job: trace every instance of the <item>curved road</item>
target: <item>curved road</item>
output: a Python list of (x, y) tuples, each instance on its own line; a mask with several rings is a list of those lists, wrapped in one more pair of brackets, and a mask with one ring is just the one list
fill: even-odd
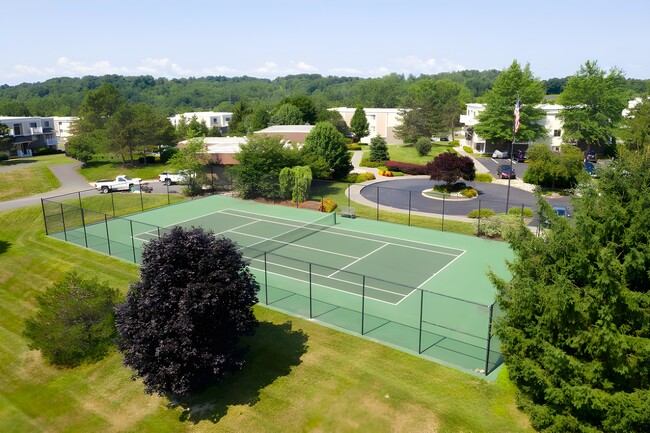
[[(415, 178), (405, 178), (375, 182), (361, 187), (357, 194), (367, 201), (384, 208), (389, 208), (406, 211), (410, 208), (413, 212), (451, 216), (462, 219), (471, 211), (479, 208), (479, 202), (482, 209), (489, 208), (498, 213), (506, 212), (506, 201), (508, 186), (481, 182), (467, 182), (467, 185), (473, 187), (479, 192), (479, 196), (473, 199), (444, 200), (423, 196), (423, 191), (431, 189), (434, 183), (427, 178), (421, 177)], [(508, 208), (519, 208), (523, 206), (534, 211), (537, 207), (537, 200), (534, 194), (511, 186)], [(568, 205), (570, 200), (568, 197), (546, 199), (552, 204)]]

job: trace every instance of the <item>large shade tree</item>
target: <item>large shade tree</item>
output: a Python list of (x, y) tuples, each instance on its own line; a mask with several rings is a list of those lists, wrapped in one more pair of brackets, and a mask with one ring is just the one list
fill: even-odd
[[(485, 110), (478, 115), (479, 122), (474, 128), (475, 132), (485, 139), (498, 144), (512, 143), (514, 137), (518, 142), (533, 142), (547, 135), (545, 127), (538, 122), (546, 115), (538, 105), (542, 103), (545, 95), (543, 84), (540, 80), (534, 77), (528, 63), (522, 68), (515, 59), (510, 67), (502, 72), (495, 81), (491, 90), (487, 92), (484, 98), (485, 102)], [(518, 93), (520, 100), (520, 125), (515, 137), (514, 134), (514, 108), (516, 104), (516, 100)]]
[(238, 246), (228, 238), (216, 237), (200, 228), (185, 229), (176, 227), (159, 239), (150, 241), (144, 248), (140, 270), (140, 280), (130, 287), (125, 302), (117, 308), (116, 325), (119, 333), (118, 346), (124, 355), (124, 363), (135, 371), (135, 376), (142, 378), (147, 392), (168, 393), (184, 396), (221, 380), (226, 372), (241, 367), (244, 362), (243, 354), (238, 344), (242, 336), (252, 335), (257, 323), (252, 308), (257, 302), (258, 284), (250, 272)]
[(641, 154), (630, 154), (623, 149), (620, 157), (602, 170), (599, 182), (582, 188), (582, 195), (574, 200), (574, 219), (559, 218), (541, 199), (543, 217), (550, 222), (550, 229), (540, 238), (523, 226), (508, 240), (516, 256), (508, 265), (513, 279), (507, 280), (491, 275), (498, 291), (498, 303), (502, 310), (496, 325), (509, 375), (521, 392), (519, 401), (530, 416), (533, 426), (540, 431), (557, 432), (650, 432), (650, 275), (650, 156)]
[(469, 181), (474, 181), (476, 174), (476, 170), (473, 159), (467, 156), (462, 156), (448, 151), (440, 154), (426, 165), (427, 172), (431, 180), (443, 181), (449, 186), (461, 179)]
[(347, 148), (345, 138), (330, 122), (318, 122), (305, 139), (305, 143), (303, 150), (307, 157), (321, 157), (329, 166), (331, 177), (335, 179), (341, 179), (348, 175), (352, 168), (351, 159), (351, 155)]
[(638, 98), (632, 108), (628, 111), (623, 123), (620, 134), (626, 147), (631, 150), (639, 152), (650, 152), (650, 97)]
[(458, 124), (460, 116), (465, 110), (465, 105), (471, 98), (471, 92), (463, 85), (447, 79), (423, 79), (415, 82), (409, 88), (403, 104), (405, 108), (401, 112), (402, 122), (396, 129), (397, 136), (407, 142), (412, 143), (416, 142), (418, 138), (423, 137), (429, 138), (436, 135), (442, 135), (453, 134), (454, 127)]
[(606, 72), (599, 67), (596, 61), (587, 61), (574, 76), (570, 77), (558, 101), (563, 107), (558, 116), (563, 122), (564, 131), (563, 136), (566, 141), (573, 142), (589, 152), (593, 146), (602, 149), (611, 154), (615, 152), (615, 144), (613, 138), (616, 129), (622, 119), (622, 110), (626, 108), (630, 93), (626, 90), (624, 74), (619, 69), (613, 68)]

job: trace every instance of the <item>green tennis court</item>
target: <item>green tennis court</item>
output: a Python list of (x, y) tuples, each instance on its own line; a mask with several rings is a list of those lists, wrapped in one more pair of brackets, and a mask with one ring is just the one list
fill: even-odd
[(164, 235), (172, 226), (201, 227), (236, 241), (261, 287), (259, 298), (262, 304), (345, 330), (467, 370), (489, 373), (501, 363), (498, 342), (489, 336), (494, 310), (494, 291), (485, 273), (490, 268), (503, 276), (509, 252), (505, 244), (454, 234), (373, 221), (338, 218), (333, 214), (263, 204), (220, 196), (212, 196), (131, 215), (127, 218), (117, 218), (59, 204), (43, 209), (49, 235), (139, 264), (145, 243)]

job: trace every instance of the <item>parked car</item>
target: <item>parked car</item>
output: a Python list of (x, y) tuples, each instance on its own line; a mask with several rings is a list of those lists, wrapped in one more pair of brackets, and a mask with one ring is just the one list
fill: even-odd
[(512, 169), (510, 165), (500, 165), (497, 169), (497, 176), (503, 179), (511, 178), (516, 178), (516, 174), (514, 169), (513, 167)]
[(520, 150), (514, 153), (514, 159), (518, 162), (525, 162), (526, 158), (526, 155), (524, 151)]
[(164, 172), (159, 175), (159, 181), (166, 185), (179, 184), (187, 183), (190, 177), (194, 176), (186, 170), (180, 170), (176, 173), (168, 172)]
[(585, 161), (588, 162), (596, 162), (597, 160), (597, 156), (595, 152), (587, 152), (585, 155)]
[(594, 177), (596, 176), (595, 171), (595, 166), (592, 162), (586, 161), (584, 163), (584, 167), (590, 176)]
[(571, 217), (568, 207), (566, 206), (565, 206), (556, 205), (552, 207), (557, 216), (569, 218)]
[(495, 150), (492, 155), (492, 158), (498, 159), (499, 158), (508, 158), (508, 152), (506, 151)]
[(132, 178), (126, 175), (118, 175), (115, 180), (99, 180), (94, 183), (94, 187), (102, 193), (106, 193), (116, 191), (130, 191), (132, 187), (137, 184), (140, 184), (141, 180), (140, 178)]

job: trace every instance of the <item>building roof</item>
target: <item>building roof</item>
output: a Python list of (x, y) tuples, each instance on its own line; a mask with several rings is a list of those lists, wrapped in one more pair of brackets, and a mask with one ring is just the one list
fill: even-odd
[(246, 137), (205, 137), (204, 140), (204, 144), (206, 145), (208, 153), (217, 153), (221, 154), (230, 153), (234, 154), (240, 152), (240, 145), (244, 144), (248, 141)]
[(308, 134), (314, 127), (314, 125), (274, 125), (261, 130), (255, 131), (255, 134), (276, 134), (299, 133), (303, 133)]

